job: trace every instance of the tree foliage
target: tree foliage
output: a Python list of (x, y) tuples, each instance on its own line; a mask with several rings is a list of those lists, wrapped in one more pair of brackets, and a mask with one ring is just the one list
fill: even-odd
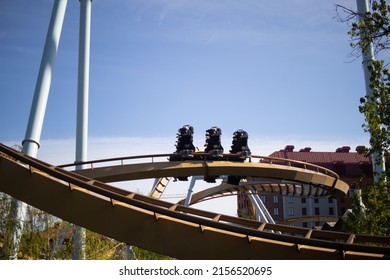
[(344, 230), (355, 233), (375, 235), (390, 236), (390, 193), (387, 187), (375, 185), (373, 186), (366, 186), (362, 192), (361, 196), (356, 193), (353, 197), (353, 209), (344, 222)]
[(385, 0), (381, 0), (379, 1), (371, 1), (371, 10), (364, 15), (360, 14), (355, 10), (346, 7), (341, 5), (336, 5), (336, 9), (338, 13), (337, 19), (342, 22), (351, 23), (351, 28), (348, 33), (351, 39), (351, 43), (350, 44), (353, 49), (352, 54), (357, 57), (360, 57), (363, 52), (368, 50), (371, 43), (373, 45), (375, 54), (377, 54), (390, 48), (390, 43), (388, 37), (390, 33), (390, 26), (389, 17), (390, 9)]
[[(386, 66), (385, 60), (374, 60), (367, 64), (370, 75), (370, 87), (372, 92), (360, 98), (359, 112), (363, 114), (365, 119), (362, 125), (364, 131), (370, 133), (370, 146), (365, 151), (367, 155), (379, 154), (384, 156), (379, 157), (377, 162), (372, 164), (383, 165), (384, 158), (388, 158), (390, 149), (390, 72)], [(385, 56), (387, 51), (390, 47), (389, 35), (390, 33), (390, 9), (385, 0), (371, 1), (371, 11), (363, 15), (355, 11), (339, 5), (337, 5), (337, 9), (342, 9), (345, 16), (339, 18), (343, 22), (352, 22), (350, 31), (348, 33), (351, 39), (352, 54), (358, 57), (372, 50), (377, 55)], [(349, 231), (357, 233), (362, 233), (382, 235), (390, 236), (390, 196), (389, 171), (387, 170), (381, 174), (381, 178), (371, 186), (365, 187), (362, 191), (361, 196), (355, 196), (352, 205), (352, 213), (345, 223), (345, 228)]]
[(359, 111), (365, 115), (365, 122), (363, 125), (364, 130), (370, 133), (370, 147), (368, 151), (369, 154), (376, 152), (380, 154), (388, 155), (390, 147), (390, 137), (389, 139), (390, 131), (390, 73), (388, 69), (384, 67), (384, 60), (376, 60), (368, 67), (371, 75), (370, 82), (370, 86), (372, 90), (372, 96), (367, 95), (361, 98), (360, 101)]
[[(26, 218), (24, 226), (18, 254), (18, 259), (30, 259), (34, 260), (41, 259), (58, 259), (65, 260), (72, 259), (72, 254), (74, 249), (73, 242), (73, 231), (74, 225), (60, 219), (36, 208), (28, 205)], [(136, 259), (143, 260), (152, 260), (171, 259), (171, 258), (149, 251), (136, 247), (128, 246), (122, 242), (113, 239), (97, 233), (87, 230), (86, 233), (86, 260)], [(12, 203), (14, 199), (6, 194), (0, 192), (0, 259), (8, 259), (7, 253), (4, 250), (7, 228), (14, 226), (14, 222), (10, 219), (5, 219), (5, 217), (10, 217), (8, 212), (12, 211)]]
[[(382, 154), (389, 154), (390, 146), (390, 73), (386, 66), (385, 60), (375, 60), (366, 64), (370, 73), (370, 86), (372, 90), (372, 95), (366, 95), (360, 98), (360, 102), (359, 111), (365, 116), (365, 122), (362, 124), (364, 131), (370, 133), (370, 146), (366, 151), (367, 155), (375, 153)], [(390, 8), (384, 0), (378, 1), (371, 1), (371, 10), (363, 15), (353, 10), (337, 4), (337, 8), (342, 10), (344, 16), (339, 16), (340, 21), (349, 23), (352, 22), (350, 31), (348, 33), (351, 39), (352, 54), (356, 57), (360, 57), (364, 53), (366, 53), (373, 49), (376, 55), (385, 55), (390, 46), (390, 42), (389, 38), (390, 32)]]

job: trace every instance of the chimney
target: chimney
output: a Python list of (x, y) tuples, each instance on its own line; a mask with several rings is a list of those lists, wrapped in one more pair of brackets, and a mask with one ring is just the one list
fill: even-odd
[(342, 146), (344, 147), (337, 148), (336, 151), (338, 153), (349, 153), (350, 149), (350, 147), (348, 146)]
[(284, 150), (284, 151), (289, 152), (293, 152), (294, 148), (295, 148), (294, 145), (287, 145)]
[(357, 153), (364, 153), (364, 152), (366, 148), (365, 146), (357, 146), (355, 150)]
[(304, 148), (299, 150), (299, 152), (310, 152), (311, 151), (311, 147), (306, 147)]

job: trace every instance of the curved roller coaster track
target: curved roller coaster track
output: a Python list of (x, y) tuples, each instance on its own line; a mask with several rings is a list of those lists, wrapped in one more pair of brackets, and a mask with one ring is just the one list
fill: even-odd
[[(65, 170), (71, 165), (55, 166), (27, 156), (0, 143), (0, 190), (20, 200), (70, 222), (123, 242), (179, 259), (390, 259), (390, 237), (361, 235), (294, 227), (278, 224), (271, 224), (224, 215), (171, 203), (131, 192), (109, 185), (108, 182), (165, 177), (182, 177), (196, 175), (211, 176), (226, 175), (262, 178), (261, 188), (292, 195), (311, 196), (343, 196), (349, 187), (332, 172), (321, 167), (303, 163), (260, 157), (260, 162), (253, 162), (254, 157), (248, 162), (234, 162), (225, 157), (218, 161), (207, 160), (170, 162), (165, 159), (170, 154), (121, 158), (83, 163), (87, 168), (76, 171)], [(127, 160), (137, 160), (137, 163), (126, 163)]]

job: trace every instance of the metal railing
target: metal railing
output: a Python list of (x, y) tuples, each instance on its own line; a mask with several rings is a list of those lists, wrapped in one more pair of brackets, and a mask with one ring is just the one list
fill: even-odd
[[(266, 238), (268, 239), (294, 243), (299, 247), (301, 245), (307, 245), (322, 248), (330, 248), (340, 250), (341, 252), (348, 251), (383, 254), (390, 257), (390, 237), (363, 235), (318, 230), (265, 223), (241, 218), (218, 214), (211, 212), (170, 203), (134, 193), (128, 192), (71, 172), (67, 171), (60, 167), (53, 166), (39, 160), (24, 155), (5, 146), (0, 143), (0, 156), (27, 165), (31, 172), (33, 173), (37, 170), (53, 177), (53, 180), (62, 180), (70, 187), (77, 186), (105, 197), (114, 205), (116, 200), (141, 209), (151, 211), (157, 219), (162, 215), (174, 218), (180, 220), (198, 224), (202, 231), (205, 227), (210, 227), (231, 232), (247, 235), (249, 241), (254, 237)], [(283, 234), (277, 234), (269, 231), (279, 232)]]
[[(335, 172), (329, 169), (313, 164), (305, 162), (294, 160), (274, 157), (255, 155), (251, 155), (244, 160), (252, 162), (252, 159), (259, 159), (260, 163), (268, 164), (281, 165), (286, 165), (291, 167), (295, 167), (313, 171), (327, 175), (335, 178), (340, 179), (339, 175)], [(125, 161), (144, 159), (150, 159), (150, 162), (155, 162), (157, 158), (168, 158), (175, 154), (169, 153), (171, 154), (152, 154), (133, 156), (117, 157), (104, 159), (94, 160), (82, 162), (78, 162), (61, 165), (57, 167), (66, 168), (73, 167), (79, 165), (89, 165), (91, 170), (94, 168), (94, 164), (101, 163), (108, 163), (118, 161), (120, 162), (120, 165), (124, 165)], [(202, 152), (194, 152), (193, 154), (194, 158), (200, 159), (206, 161), (211, 158), (210, 154)], [(228, 161), (232, 159), (240, 158), (240, 155), (234, 154), (222, 154), (221, 159)], [(188, 159), (184, 160), (188, 162)]]

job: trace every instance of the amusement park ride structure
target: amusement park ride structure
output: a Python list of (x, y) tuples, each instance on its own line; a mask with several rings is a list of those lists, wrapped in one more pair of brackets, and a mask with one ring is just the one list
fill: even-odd
[[(231, 151), (225, 154), (220, 141), (221, 130), (215, 126), (206, 131), (206, 142), (204, 151), (197, 151), (192, 143), (193, 127), (187, 124), (180, 129), (177, 138), (176, 151), (170, 154), (146, 155), (87, 161), (83, 154), (84, 145), (80, 144), (80, 157), (72, 164), (54, 166), (36, 159), (51, 73), (41, 73), (37, 83), (49, 83), (44, 86), (37, 86), (22, 152), (18, 152), (0, 143), (0, 190), (22, 201), (72, 223), (123, 242), (180, 259), (390, 259), (390, 237), (362, 235), (287, 226), (274, 223), (256, 195), (261, 192), (271, 192), (289, 196), (310, 197), (341, 197), (347, 194), (348, 186), (336, 173), (322, 167), (303, 162), (252, 155), (247, 144), (248, 134), (240, 129), (234, 133)], [(189, 206), (203, 200), (234, 194), (246, 191), (262, 214), (258, 221), (234, 217), (198, 209)], [(209, 183), (215, 183), (218, 178), (223, 179), (223, 183), (192, 195), (192, 187), (185, 201), (170, 203), (159, 199), (172, 178), (186, 182), (190, 176), (193, 180), (202, 179)], [(156, 178), (149, 197), (115, 187), (108, 183)], [(66, 0), (56, 0), (54, 6), (48, 37), (58, 38), (66, 5)], [(57, 46), (48, 46), (43, 56), (42, 64), (53, 64)], [(85, 99), (81, 106), (81, 134), (85, 134)], [(80, 0), (81, 6), (87, 18), (91, 0)], [(89, 59), (80, 59), (82, 72), (89, 68), (82, 65)], [(83, 36), (89, 36), (89, 27), (87, 23)], [(245, 180), (250, 176), (260, 179), (252, 182)], [(85, 88), (88, 83), (85, 79), (78, 87)], [(81, 137), (81, 142), (85, 144), (85, 138)], [(85, 50), (84, 55), (90, 55)]]
[[(0, 144), (0, 190), (16, 198), (65, 220), (126, 243), (180, 259), (390, 259), (390, 237), (361, 235), (288, 226), (244, 219), (206, 211), (141, 195), (111, 186), (107, 182), (112, 182), (165, 177), (206, 176), (254, 176), (264, 178), (263, 182), (251, 186), (231, 185), (218, 193), (249, 190), (256, 191), (261, 190), (301, 196), (341, 196), (349, 189), (346, 184), (327, 170), (320, 167), (316, 170), (308, 169), (316, 166), (305, 166), (303, 162), (301, 167), (255, 161), (252, 155), (250, 161), (240, 162), (229, 161), (225, 155), (226, 160), (213, 161), (207, 158), (207, 153), (194, 154), (205, 158), (200, 160), (166, 161), (171, 154), (135, 156), (104, 160), (107, 165), (99, 167), (94, 167), (103, 160), (84, 162), (89, 168), (80, 170), (66, 171), (75, 164), (58, 167), (45, 163)], [(127, 163), (136, 159), (137, 163)], [(139, 164), (140, 158), (145, 161)]]

